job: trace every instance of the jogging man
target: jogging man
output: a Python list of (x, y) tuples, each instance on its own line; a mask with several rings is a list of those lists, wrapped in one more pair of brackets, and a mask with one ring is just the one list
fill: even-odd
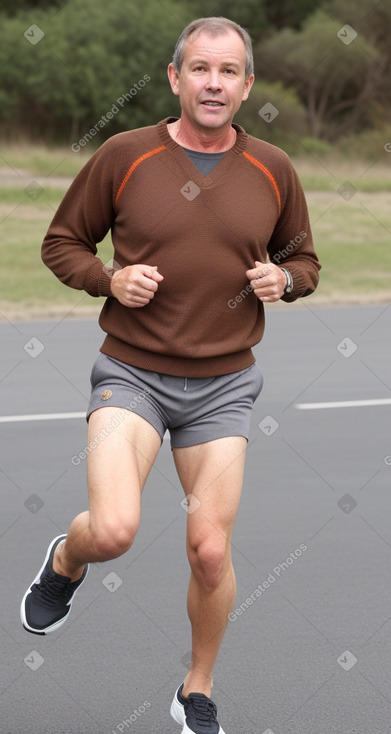
[[(89, 563), (112, 560), (130, 549), (140, 522), (140, 494), (159, 450), (165, 430), (169, 429), (175, 466), (189, 502), (195, 509), (187, 514), (187, 552), (191, 570), (187, 607), (192, 628), (192, 660), (189, 672), (175, 694), (170, 713), (182, 727), (182, 734), (223, 734), (211, 696), (213, 669), (235, 598), (235, 579), (229, 544), (240, 498), (251, 410), (263, 384), (251, 348), (263, 338), (264, 302), (291, 301), (309, 294), (317, 287), (319, 263), (314, 251), (304, 194), (286, 153), (246, 133), (233, 119), (254, 84), (251, 38), (240, 26), (224, 18), (207, 18), (192, 22), (180, 35), (168, 73), (172, 91), (181, 101), (181, 118), (165, 118), (156, 125), (118, 134), (102, 145), (77, 176), (54, 217), (43, 244), (43, 260), (62, 282), (95, 296), (106, 296), (99, 323), (107, 335), (91, 373), (92, 392), (88, 413), (88, 439), (91, 443), (110, 423), (116, 426), (88, 455), (89, 510), (75, 517), (67, 533), (52, 540), (40, 571), (24, 596), (21, 609), (22, 625), (38, 635), (57, 629), (66, 619), (75, 593), (85, 579)], [(115, 266), (109, 271), (97, 256), (96, 246), (111, 229)]]

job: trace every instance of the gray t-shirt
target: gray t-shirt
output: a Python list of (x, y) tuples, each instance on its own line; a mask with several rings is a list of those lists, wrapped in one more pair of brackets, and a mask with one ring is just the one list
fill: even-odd
[(225, 152), (213, 153), (207, 153), (198, 151), (194, 151), (186, 148), (183, 148), (193, 162), (204, 176), (208, 175), (208, 174), (222, 158)]

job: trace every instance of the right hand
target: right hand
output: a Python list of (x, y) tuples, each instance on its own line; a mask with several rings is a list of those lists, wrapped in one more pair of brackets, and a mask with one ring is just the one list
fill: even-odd
[(158, 272), (157, 266), (152, 266), (141, 264), (135, 264), (137, 265), (127, 266), (120, 270), (117, 270), (113, 275), (111, 282), (111, 290), (112, 294), (119, 302), (125, 306), (133, 308), (140, 308), (148, 304), (158, 289), (158, 284), (163, 280), (163, 276)]

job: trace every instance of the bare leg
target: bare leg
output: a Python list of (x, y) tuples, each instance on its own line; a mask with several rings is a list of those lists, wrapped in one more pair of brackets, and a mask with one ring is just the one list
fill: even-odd
[[(203, 693), (210, 698), (213, 681), (213, 669), (228, 621), (228, 615), (233, 609), (236, 593), (235, 575), (232, 564), (230, 541), (239, 503), (243, 479), (244, 465), (247, 442), (244, 437), (229, 437), (186, 448), (174, 449), (174, 457), (178, 473), (185, 492), (197, 499), (190, 501), (187, 530), (187, 549), (191, 570), (188, 598), (188, 612), (192, 628), (192, 660), (190, 669), (184, 681), (183, 695), (187, 696), (191, 692)], [(199, 500), (200, 506), (192, 512)]]
[[(140, 522), (142, 489), (161, 445), (160, 437), (155, 429), (144, 419), (127, 410), (124, 418), (87, 456), (87, 475), (90, 506), (89, 510), (78, 515), (71, 524), (66, 539), (56, 550), (53, 562), (53, 570), (74, 580), (80, 578), (86, 563), (104, 561), (121, 556), (132, 544)], [(94, 412), (89, 419), (88, 443), (93, 441), (118, 413), (119, 408), (105, 407)]]

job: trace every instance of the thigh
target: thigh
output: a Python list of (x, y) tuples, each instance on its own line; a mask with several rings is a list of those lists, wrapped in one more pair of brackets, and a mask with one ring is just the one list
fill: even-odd
[(133, 412), (113, 407), (104, 407), (93, 412), (90, 417), (88, 426), (87, 463), (87, 476), (91, 522), (100, 517), (110, 518), (115, 522), (118, 518), (140, 517), (141, 492), (161, 445), (161, 439), (155, 428), (143, 418)]
[(208, 535), (217, 533), (222, 535), (226, 540), (230, 540), (239, 505), (242, 488), (247, 441), (243, 436), (229, 436), (189, 447), (173, 449), (174, 460), (178, 474), (185, 493), (189, 497), (188, 510), (188, 539), (191, 544), (201, 543)]
[[(263, 377), (258, 365), (255, 363), (244, 370), (207, 379), (188, 378), (186, 392), (182, 390), (177, 394), (178, 414), (174, 422), (170, 425), (171, 443), (172, 448), (184, 448), (209, 443), (217, 439), (237, 436), (249, 438), (251, 416), (254, 403), (261, 390), (263, 382)], [(209, 456), (209, 449), (205, 450)]]

